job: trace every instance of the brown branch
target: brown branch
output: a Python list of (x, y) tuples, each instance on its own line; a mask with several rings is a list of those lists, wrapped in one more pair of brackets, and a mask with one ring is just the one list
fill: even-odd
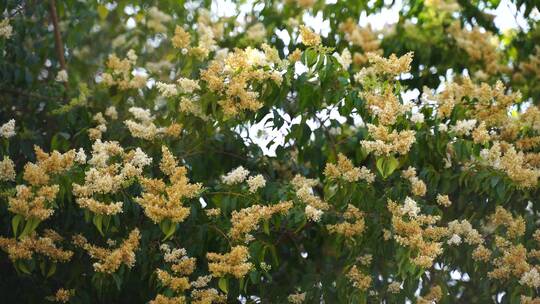
[[(64, 55), (64, 48), (60, 31), (57, 14), (56, 8), (56, 4), (55, 0), (50, 0), (50, 5), (49, 9), (54, 29), (54, 34), (56, 51), (60, 65), (61, 69), (67, 71), (67, 67)], [(67, 82), (64, 82), (64, 86), (67, 91)]]
[(58, 99), (53, 96), (49, 96), (43, 95), (36, 93), (24, 91), (19, 89), (15, 89), (5, 88), (0, 87), (0, 92), (13, 95), (22, 96), (32, 98), (41, 99), (52, 100), (56, 100)]

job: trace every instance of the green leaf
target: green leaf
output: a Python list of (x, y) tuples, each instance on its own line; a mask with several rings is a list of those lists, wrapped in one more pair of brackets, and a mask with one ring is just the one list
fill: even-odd
[(55, 274), (57, 268), (57, 264), (55, 263), (53, 263), (51, 264), (46, 276), (48, 278)]
[(94, 215), (93, 219), (93, 223), (98, 230), (101, 235), (104, 236), (104, 234), (102, 230), (103, 218), (103, 216), (101, 215)]
[(15, 266), (18, 271), (19, 269), (19, 271), (29, 275), (31, 274), (31, 270), (29, 268), (27, 264), (26, 266), (25, 260), (17, 260), (17, 262), (15, 262)]
[(112, 276), (114, 280), (116, 286), (119, 291), (121, 290), (122, 282), (122, 277), (116, 273), (113, 273)]
[(263, 223), (263, 230), (265, 234), (270, 235), (269, 221), (267, 220), (266, 219)]
[(20, 215), (18, 214), (14, 216), (12, 220), (12, 227), (14, 236), (17, 237), (18, 228), (23, 220), (23, 217)]
[(22, 238), (30, 234), (36, 229), (40, 222), (41, 221), (35, 218), (30, 218), (25, 224), (24, 228), (19, 238)]
[(225, 277), (221, 277), (218, 282), (218, 286), (224, 293), (228, 293), (228, 279)]
[(103, 21), (108, 16), (109, 12), (105, 5), (101, 5), (101, 4), (97, 6), (97, 11), (99, 16)]
[(377, 159), (376, 164), (376, 166), (379, 172), (384, 179), (385, 179), (391, 175), (398, 167), (399, 166), (399, 162), (395, 157), (391, 156), (384, 156), (386, 157), (381, 157)]
[(165, 237), (163, 238), (163, 242), (164, 241), (168, 239), (175, 233), (177, 226), (177, 224), (172, 222), (170, 219), (166, 219), (160, 223), (160, 228), (165, 235)]

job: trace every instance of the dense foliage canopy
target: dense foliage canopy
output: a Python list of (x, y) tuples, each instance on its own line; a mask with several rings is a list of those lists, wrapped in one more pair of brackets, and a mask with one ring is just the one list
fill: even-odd
[(503, 5), (516, 5), (523, 19), (514, 30), (500, 30), (489, 12), (501, 5), (499, 0), (401, 0), (397, 22), (377, 30), (365, 20), (399, 4), (388, 1), (258, 0), (245, 1), (123, 0), (56, 1), (4, 0), (0, 2), (0, 294), (6, 303), (243, 303), (540, 303), (540, 107), (540, 14), (538, 1), (513, 0)]

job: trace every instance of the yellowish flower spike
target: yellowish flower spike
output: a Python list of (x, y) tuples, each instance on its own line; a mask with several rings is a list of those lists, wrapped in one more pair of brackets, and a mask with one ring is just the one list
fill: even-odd
[(252, 269), (253, 265), (252, 263), (248, 262), (249, 256), (249, 251), (247, 247), (239, 245), (232, 248), (230, 252), (225, 254), (209, 253), (207, 254), (207, 258), (209, 262), (208, 267), (211, 274), (216, 277), (222, 277), (229, 274), (237, 278), (242, 278)]
[(340, 223), (326, 226), (329, 232), (332, 233), (340, 234), (346, 237), (352, 237), (360, 235), (364, 232), (365, 228), (364, 214), (357, 208), (350, 204), (349, 203), (346, 210), (343, 214), (344, 221)]
[(41, 237), (34, 233), (19, 240), (15, 239), (0, 237), (0, 248), (7, 253), (10, 259), (14, 262), (18, 260), (30, 260), (35, 254), (45, 256), (51, 260), (57, 262), (68, 262), (73, 255), (72, 251), (62, 249), (57, 247), (56, 243), (62, 240), (62, 237), (54, 231), (46, 231), (46, 233)]
[(233, 211), (231, 218), (232, 226), (229, 232), (229, 234), (233, 240), (240, 241), (248, 241), (253, 238), (249, 233), (259, 228), (259, 222), (263, 220), (269, 220), (273, 215), (278, 213), (282, 214), (286, 214), (289, 209), (293, 206), (293, 202), (286, 201), (273, 205), (266, 206), (260, 205), (254, 205), (250, 207), (242, 209), (239, 211)]
[(255, 111), (261, 108), (263, 104), (259, 99), (259, 93), (250, 89), (252, 84), (261, 82), (265, 80), (270, 80), (279, 85), (282, 81), (282, 76), (280, 70), (278, 69), (279, 59), (269, 56), (268, 49), (265, 52), (249, 47), (245, 49), (237, 49), (233, 52), (228, 54), (223, 60), (214, 60), (210, 62), (208, 68), (201, 72), (201, 78), (206, 84), (209, 90), (219, 95), (221, 99), (218, 102), (222, 109), (225, 116), (230, 117), (237, 115), (245, 111)]
[(188, 48), (190, 44), (191, 40), (191, 35), (187, 32), (180, 26), (177, 25), (174, 32), (174, 35), (171, 40), (173, 46), (178, 49)]
[(93, 267), (96, 272), (107, 273), (115, 273), (122, 264), (131, 269), (135, 263), (135, 251), (139, 248), (140, 232), (136, 227), (117, 249), (113, 249), (103, 248), (90, 244), (85, 237), (79, 234), (73, 237), (73, 244), (85, 250), (92, 259), (97, 260), (93, 265)]
[(327, 178), (334, 179), (339, 179), (341, 178), (348, 182), (356, 182), (360, 180), (364, 180), (368, 183), (372, 183), (375, 179), (375, 175), (367, 168), (363, 166), (364, 167), (359, 168), (354, 166), (350, 160), (344, 155), (340, 153), (338, 155), (338, 159), (337, 164), (327, 164), (325, 168), (324, 173)]
[(187, 176), (187, 168), (178, 166), (174, 157), (164, 145), (162, 151), (163, 156), (160, 165), (162, 172), (167, 175), (169, 181), (168, 185), (164, 180), (160, 179), (141, 177), (140, 180), (143, 190), (142, 195), (134, 200), (142, 206), (146, 215), (155, 223), (159, 223), (167, 219), (174, 223), (178, 223), (183, 221), (190, 215), (190, 207), (182, 205), (184, 201), (198, 196), (202, 188), (202, 184), (191, 184)]
[(447, 228), (434, 226), (441, 218), (438, 216), (426, 215), (420, 214), (420, 209), (415, 201), (407, 197), (403, 206), (391, 201), (388, 202), (388, 209), (392, 215), (392, 223), (394, 238), (399, 245), (407, 247), (411, 249), (413, 253), (411, 257), (411, 261), (414, 265), (425, 268), (431, 267), (437, 257), (443, 253), (442, 243), (441, 240), (448, 234)]
[(300, 36), (303, 44), (307, 46), (316, 46), (321, 44), (321, 37), (306, 26), (302, 25), (299, 30), (300, 30)]
[(362, 291), (366, 290), (370, 287), (372, 282), (372, 278), (368, 275), (358, 269), (356, 265), (353, 265), (346, 275), (347, 277), (354, 287)]
[(69, 290), (62, 288), (61, 288), (56, 291), (56, 293), (51, 297), (55, 302), (62, 303), (69, 303), (69, 302), (71, 298), (75, 293), (75, 290), (71, 289)]

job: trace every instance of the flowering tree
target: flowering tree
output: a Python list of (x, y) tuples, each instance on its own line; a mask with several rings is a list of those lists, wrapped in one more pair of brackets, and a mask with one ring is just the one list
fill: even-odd
[(3, 1), (0, 5), (0, 154), (0, 291), (8, 303), (40, 303), (47, 301), (78, 303), (343, 303), (540, 303), (540, 242), (539, 217), (540, 137), (540, 20), (537, 2), (514, 0), (524, 19), (516, 29), (502, 32), (484, 10), (497, 8), (500, 1), (404, 0), (396, 23), (381, 29), (374, 29), (362, 19), (388, 9), (384, 1), (325, 1), (305, 0), (230, 2), (195, 1)]

